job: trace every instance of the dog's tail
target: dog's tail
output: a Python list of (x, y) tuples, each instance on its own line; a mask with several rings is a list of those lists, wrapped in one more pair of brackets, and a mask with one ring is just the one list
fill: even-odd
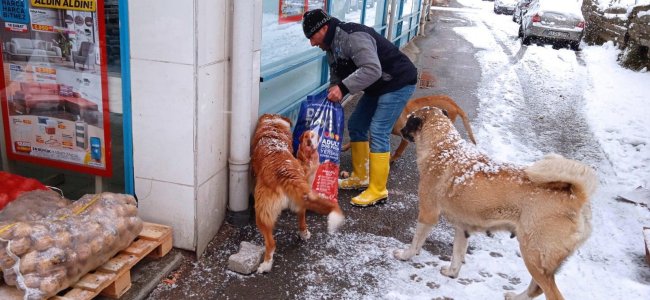
[(571, 185), (574, 193), (581, 201), (580, 206), (595, 192), (598, 184), (598, 178), (595, 171), (590, 167), (577, 161), (568, 159), (558, 154), (548, 154), (543, 159), (536, 162), (532, 165), (526, 168), (525, 171), (530, 180), (536, 183), (567, 183)]
[(342, 226), (345, 221), (344, 215), (337, 202), (332, 201), (325, 197), (314, 195), (316, 196), (311, 196), (306, 199), (305, 203), (308, 210), (324, 215), (327, 214), (328, 216), (328, 232), (332, 234), (336, 232), (340, 226)]
[(472, 143), (476, 145), (477, 144), (473, 134), (472, 128), (471, 128), (468, 117), (465, 112), (461, 109), (459, 107), (458, 111), (458, 115), (459, 114), (462, 120), (464, 126), (467, 132), (469, 138), (472, 142)]
[(328, 198), (321, 196), (312, 191), (305, 178), (303, 177), (292, 177), (282, 181), (282, 187), (291, 199), (302, 199), (306, 209), (322, 215), (328, 215), (328, 232), (333, 233), (337, 231), (340, 226), (344, 224), (344, 215), (337, 202), (330, 201)]

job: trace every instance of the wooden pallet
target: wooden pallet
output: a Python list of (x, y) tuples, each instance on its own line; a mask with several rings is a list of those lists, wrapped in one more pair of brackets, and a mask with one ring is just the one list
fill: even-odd
[(142, 230), (138, 237), (128, 247), (121, 251), (106, 263), (94, 270), (81, 277), (79, 281), (66, 290), (49, 299), (52, 300), (89, 300), (99, 295), (105, 296), (116, 299), (125, 294), (131, 286), (130, 269), (145, 257), (160, 258), (166, 255), (172, 249), (172, 228), (168, 226), (150, 223), (145, 222)]

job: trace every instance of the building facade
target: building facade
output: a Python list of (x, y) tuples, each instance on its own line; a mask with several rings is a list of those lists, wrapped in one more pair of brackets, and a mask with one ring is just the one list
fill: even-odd
[[(113, 154), (113, 174), (109, 178), (66, 171), (66, 184), (70, 181), (91, 182), (96, 190), (132, 193), (138, 198), (139, 213), (144, 220), (174, 226), (174, 247), (202, 253), (230, 212), (247, 212), (251, 185), (249, 173), (250, 139), (258, 114), (269, 112), (294, 116), (302, 99), (325, 88), (328, 81), (328, 71), (323, 52), (310, 46), (302, 31), (300, 21), (303, 11), (322, 7), (340, 20), (362, 23), (372, 27), (398, 45), (403, 46), (415, 37), (420, 26), (422, 12), (427, 0), (199, 0), (183, 1), (161, 0), (97, 0), (104, 8), (105, 17), (107, 80)], [(55, 178), (60, 170), (12, 160), (3, 154), (2, 169), (39, 178)]]

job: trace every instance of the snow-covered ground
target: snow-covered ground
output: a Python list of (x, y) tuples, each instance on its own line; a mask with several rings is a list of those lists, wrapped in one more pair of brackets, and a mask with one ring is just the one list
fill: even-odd
[[(552, 136), (533, 141), (516, 133), (524, 124), (518, 123), (517, 114), (527, 109), (522, 80), (529, 80), (549, 90), (548, 101), (558, 101), (559, 95), (552, 92), (569, 93), (579, 99), (559, 99), (560, 110), (571, 107), (566, 113), (583, 120), (597, 158), (584, 153), (584, 160), (598, 170), (601, 186), (591, 201), (593, 213), (593, 235), (563, 266), (556, 277), (559, 288), (567, 299), (650, 299), (650, 268), (644, 261), (645, 254), (642, 227), (650, 225), (650, 210), (646, 207), (617, 201), (616, 197), (639, 186), (648, 187), (650, 176), (650, 95), (647, 87), (650, 82), (650, 71), (633, 72), (622, 68), (615, 62), (619, 51), (613, 45), (595, 46), (582, 45), (582, 51), (577, 53), (566, 49), (554, 49), (550, 46), (530, 46), (523, 50), (517, 35), (517, 25), (509, 17), (492, 13), (492, 2), (473, 0), (459, 0), (470, 9), (458, 10), (475, 25), (455, 28), (458, 34), (478, 48), (477, 58), (483, 69), (482, 81), (479, 85), (479, 116), (473, 123), (480, 148), (499, 159), (525, 164), (540, 158), (547, 149), (539, 145), (552, 141)], [(392, 250), (407, 246), (396, 239), (362, 234), (346, 234), (331, 238), (323, 251), (323, 260), (313, 266), (313, 276), (306, 281), (320, 283), (309, 286), (305, 298), (400, 299), (502, 299), (503, 293), (512, 290), (519, 292), (526, 288), (531, 278), (519, 254), (517, 242), (506, 234), (498, 234), (494, 239), (474, 234), (470, 239), (471, 252), (457, 279), (446, 278), (439, 273), (440, 267), (449, 263), (424, 250), (409, 263), (392, 259)], [(371, 280), (379, 287), (373, 290), (346, 289), (338, 290), (318, 278), (327, 274), (340, 274), (340, 280), (362, 285), (366, 274), (373, 274)], [(452, 242), (452, 231), (439, 224), (429, 237), (426, 243)], [(405, 194), (406, 202), (388, 204), (387, 210), (399, 210), (400, 206), (416, 205), (417, 197)], [(548, 111), (531, 112), (543, 116), (564, 112), (550, 106)], [(535, 75), (529, 78), (521, 78), (521, 73)], [(335, 248), (340, 255), (327, 255)]]
[[(591, 200), (593, 214), (591, 238), (570, 257), (557, 274), (556, 281), (566, 299), (650, 299), (650, 268), (644, 260), (643, 226), (650, 226), (650, 210), (643, 206), (617, 201), (617, 196), (641, 186), (647, 188), (650, 178), (650, 97), (650, 71), (633, 72), (622, 68), (615, 62), (620, 51), (611, 45), (597, 46), (582, 45), (581, 52), (536, 45), (522, 47), (517, 35), (518, 25), (512, 22), (510, 16), (493, 14), (491, 1), (457, 0), (468, 8), (461, 9), (436, 7), (435, 9), (456, 11), (459, 16), (443, 17), (440, 21), (459, 25), (453, 30), (477, 49), (476, 58), (481, 67), (481, 80), (475, 93), (479, 99), (477, 116), (472, 125), (480, 148), (498, 160), (527, 164), (552, 151), (587, 163), (598, 171), (601, 186)], [(267, 285), (278, 277), (291, 279), (290, 283), (277, 281), (281, 290), (272, 295), (260, 294), (268, 298), (305, 299), (502, 299), (505, 292), (525, 290), (531, 278), (520, 256), (517, 242), (505, 233), (497, 233), (493, 239), (477, 233), (469, 238), (470, 253), (456, 280), (440, 275), (440, 268), (448, 263), (449, 258), (438, 254), (453, 241), (453, 230), (442, 221), (431, 233), (421, 254), (410, 261), (399, 261), (393, 257), (393, 251), (408, 245), (395, 238), (354, 231), (331, 235), (318, 231), (312, 231), (312, 241), (317, 241), (318, 247), (303, 247), (306, 264), (294, 264), (295, 260), (287, 261), (291, 270), (281, 274), (278, 267), (271, 274), (246, 276), (227, 271), (225, 280), (215, 274), (213, 266), (220, 261), (198, 260), (184, 278), (199, 284), (185, 284), (179, 287), (182, 298), (203, 299), (208, 291), (197, 289), (197, 285), (207, 287), (217, 294), (235, 281), (242, 288)], [(285, 47), (264, 55), (268, 59), (281, 59), (291, 52), (310, 48), (298, 24), (278, 26), (277, 34), (265, 37), (263, 44), (267, 46), (284, 39)], [(398, 185), (388, 187), (398, 200), (376, 207), (392, 219), (400, 218), (400, 211), (412, 211), (418, 206), (417, 194)], [(237, 245), (218, 250), (215, 257), (227, 257)], [(348, 217), (346, 227), (353, 228), (363, 221)], [(284, 231), (283, 239), (296, 239), (293, 227), (290, 232)], [(403, 220), (412, 225), (410, 236), (415, 232), (415, 220)], [(636, 0), (611, 0), (617, 4)], [(265, 26), (277, 26), (273, 21), (265, 22)], [(174, 299), (154, 296), (149, 299)], [(175, 290), (176, 285), (163, 289)], [(283, 252), (277, 252), (278, 262)], [(243, 298), (235, 293), (232, 298)]]

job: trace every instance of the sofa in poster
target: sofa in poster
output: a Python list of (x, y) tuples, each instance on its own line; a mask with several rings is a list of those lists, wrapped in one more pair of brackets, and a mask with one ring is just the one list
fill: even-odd
[(35, 40), (24, 38), (12, 38), (7, 42), (5, 42), (5, 51), (7, 59), (14, 60), (19, 59), (23, 59), (26, 61), (31, 58), (43, 58), (47, 59), (54, 58), (62, 62), (63, 61), (62, 50), (52, 42), (48, 42), (39, 40)]
[(79, 92), (74, 92), (71, 87), (56, 83), (23, 83), (20, 83), (20, 89), (13, 94), (11, 98), (15, 106), (23, 108), (25, 114), (30, 114), (35, 110), (61, 110), (69, 113), (73, 115), (77, 115), (83, 118), (94, 115), (91, 112), (98, 112), (98, 105), (91, 101), (80, 96)]

